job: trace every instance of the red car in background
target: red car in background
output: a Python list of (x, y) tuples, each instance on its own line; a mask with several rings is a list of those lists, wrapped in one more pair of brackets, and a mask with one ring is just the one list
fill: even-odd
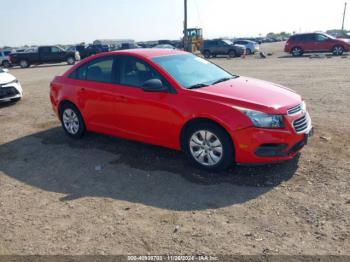
[(330, 35), (323, 33), (306, 33), (304, 34), (297, 34), (290, 37), (285, 46), (285, 52), (290, 53), (294, 56), (301, 56), (305, 53), (320, 52), (330, 52), (336, 55), (341, 55), (345, 52), (348, 52), (350, 49), (350, 43), (340, 39), (338, 39)]
[(51, 84), (50, 98), (54, 110), (61, 121), (63, 129), (71, 138), (79, 138), (87, 131), (96, 132), (184, 151), (192, 161), (200, 167), (210, 170), (225, 169), (235, 162), (241, 164), (257, 164), (277, 162), (291, 159), (305, 146), (312, 131), (311, 119), (307, 112), (305, 103), (297, 93), (285, 87), (259, 80), (233, 75), (204, 59), (182, 51), (159, 49), (134, 49), (100, 54), (86, 59), (73, 67), (62, 76), (55, 77)]

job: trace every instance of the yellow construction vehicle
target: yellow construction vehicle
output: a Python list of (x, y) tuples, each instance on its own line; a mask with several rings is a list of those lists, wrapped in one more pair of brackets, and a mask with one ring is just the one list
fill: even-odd
[(200, 28), (188, 28), (186, 32), (187, 41), (185, 41), (185, 50), (189, 51), (193, 53), (200, 51), (201, 48), (203, 43), (203, 30)]

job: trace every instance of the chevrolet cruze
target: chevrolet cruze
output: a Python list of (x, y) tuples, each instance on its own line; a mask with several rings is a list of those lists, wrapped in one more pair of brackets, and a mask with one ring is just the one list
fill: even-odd
[(182, 51), (161, 49), (138, 49), (104, 53), (85, 59), (62, 75), (55, 77), (51, 84), (50, 98), (54, 110), (62, 123), (63, 130), (72, 138), (81, 138), (86, 131), (91, 131), (184, 151), (195, 164), (208, 170), (225, 169), (234, 163), (241, 164), (259, 164), (279, 162), (292, 159), (306, 144), (312, 132), (311, 120), (301, 96), (286, 87), (263, 81), (231, 74), (212, 63), (199, 57)]

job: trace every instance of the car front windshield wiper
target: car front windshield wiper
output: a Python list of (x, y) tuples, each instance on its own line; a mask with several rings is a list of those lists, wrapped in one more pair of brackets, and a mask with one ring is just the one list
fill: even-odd
[(210, 86), (208, 84), (202, 83), (198, 83), (200, 84), (196, 84), (189, 87), (186, 89), (195, 89)]
[(226, 78), (222, 78), (218, 80), (217, 80), (211, 84), (213, 85), (223, 82), (229, 81), (230, 80), (235, 78), (233, 77), (224, 77)]

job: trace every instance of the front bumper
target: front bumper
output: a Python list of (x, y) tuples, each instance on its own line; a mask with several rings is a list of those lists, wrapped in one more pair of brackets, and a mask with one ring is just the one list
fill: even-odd
[(11, 83), (13, 84), (4, 85), (0, 85), (0, 102), (9, 101), (13, 99), (20, 98), (23, 96), (23, 91), (21, 86), (20, 83)]
[(313, 131), (311, 120), (307, 114), (309, 121), (307, 128), (301, 132), (297, 132), (293, 126), (293, 122), (301, 116), (286, 117), (285, 121), (286, 127), (283, 129), (266, 129), (251, 127), (230, 133), (235, 149), (235, 160), (237, 164), (261, 164), (276, 163), (292, 159), (308, 142), (310, 136), (312, 135)]

